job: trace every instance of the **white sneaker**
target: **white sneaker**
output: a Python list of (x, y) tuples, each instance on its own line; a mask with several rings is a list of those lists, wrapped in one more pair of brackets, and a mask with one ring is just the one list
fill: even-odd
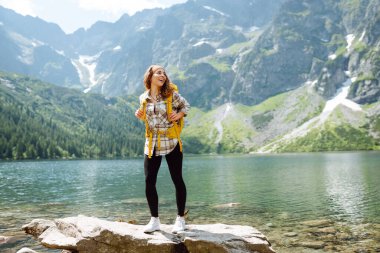
[(176, 234), (176, 233), (184, 231), (186, 228), (185, 224), (185, 220), (184, 217), (178, 216), (177, 217), (172, 230), (172, 233)]
[(150, 221), (149, 222), (144, 228), (144, 233), (151, 233), (155, 231), (159, 231), (160, 229), (160, 221), (159, 217), (151, 217)]

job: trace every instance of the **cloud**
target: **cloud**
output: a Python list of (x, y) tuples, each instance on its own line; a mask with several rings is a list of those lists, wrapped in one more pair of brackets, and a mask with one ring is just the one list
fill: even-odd
[(16, 12), (22, 14), (22, 15), (26, 15), (37, 16), (36, 8), (33, 4), (32, 0), (0, 0), (0, 5), (4, 6), (3, 7), (15, 10)]

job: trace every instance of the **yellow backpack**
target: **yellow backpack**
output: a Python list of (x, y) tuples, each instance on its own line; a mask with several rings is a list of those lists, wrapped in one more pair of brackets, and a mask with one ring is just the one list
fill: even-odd
[[(173, 122), (174, 126), (175, 124), (178, 130), (178, 134), (180, 134), (184, 126), (184, 118), (182, 117), (181, 119), (175, 122)], [(173, 94), (172, 94), (168, 97), (167, 102), (167, 110), (168, 118), (172, 111), (172, 104)], [(179, 92), (177, 85), (176, 85), (172, 83), (170, 84), (174, 91)]]
[[(145, 136), (150, 139), (149, 140), (148, 148), (149, 150), (148, 158), (151, 158), (153, 152), (152, 148), (153, 142), (152, 144), (153, 134), (156, 133), (157, 135), (157, 149), (160, 150), (161, 135), (163, 135), (169, 138), (177, 138), (180, 146), (180, 150), (182, 153), (182, 142), (180, 138), (180, 134), (182, 131), (183, 126), (184, 128), (184, 121), (183, 117), (179, 120), (175, 122), (173, 122), (173, 126), (168, 129), (169, 130), (163, 131), (152, 131), (149, 129), (149, 125), (146, 118), (146, 106), (147, 102), (146, 99), (141, 102), (140, 109), (142, 109), (144, 113), (143, 118), (144, 122), (145, 120), (146, 131)], [(169, 116), (172, 112), (172, 106), (173, 94), (172, 94), (167, 98), (166, 102), (167, 106), (167, 115), (169, 119)], [(170, 84), (174, 91), (178, 92), (178, 87), (174, 84), (172, 83)]]

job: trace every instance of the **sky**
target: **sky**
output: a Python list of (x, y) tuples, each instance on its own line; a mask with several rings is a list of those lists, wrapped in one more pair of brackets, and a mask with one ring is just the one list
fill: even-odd
[(67, 33), (71, 33), (81, 27), (88, 28), (97, 21), (101, 20), (103, 21), (114, 22), (120, 18), (125, 13), (132, 15), (141, 10), (158, 7), (163, 8), (169, 7), (174, 4), (186, 2), (188, 0), (0, 0), (0, 5), (6, 8), (12, 9), (18, 13), (24, 15), (37, 16), (46, 21), (56, 23)]

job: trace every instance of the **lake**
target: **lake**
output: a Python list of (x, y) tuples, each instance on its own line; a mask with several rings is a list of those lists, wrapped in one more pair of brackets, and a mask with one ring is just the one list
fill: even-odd
[[(265, 234), (278, 252), (333, 252), (349, 250), (345, 252), (380, 252), (380, 152), (337, 152), (335, 153), (307, 153), (266, 155), (184, 156), (184, 177), (188, 192), (187, 210), (189, 208), (188, 223), (220, 223), (249, 225), (257, 228)], [(0, 252), (9, 253), (14, 252), (23, 247), (29, 247), (40, 252), (61, 252), (56, 250), (45, 250), (32, 239), (21, 231), (21, 226), (36, 218), (52, 219), (82, 214), (106, 219), (126, 221), (135, 220), (140, 224), (145, 224), (150, 218), (145, 198), (143, 164), (142, 159), (112, 160), (29, 161), (9, 162), (0, 162), (0, 235), (12, 237), (8, 243), (0, 245)], [(174, 189), (166, 163), (163, 161), (158, 177), (157, 188), (159, 196), (161, 222), (172, 223), (176, 215), (176, 209)]]

